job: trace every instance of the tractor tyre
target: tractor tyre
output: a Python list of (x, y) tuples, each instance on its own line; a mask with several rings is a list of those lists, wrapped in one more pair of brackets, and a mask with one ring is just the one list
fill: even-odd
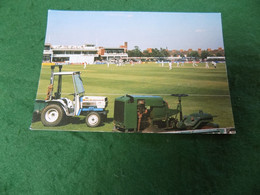
[(100, 117), (99, 113), (95, 112), (89, 112), (91, 113), (87, 114), (86, 119), (86, 123), (88, 127), (96, 127), (100, 125), (101, 123), (101, 115)]
[(41, 114), (41, 121), (44, 126), (49, 126), (51, 127), (60, 125), (62, 123), (64, 116), (65, 115), (63, 110), (60, 106), (55, 104), (51, 104), (44, 108)]

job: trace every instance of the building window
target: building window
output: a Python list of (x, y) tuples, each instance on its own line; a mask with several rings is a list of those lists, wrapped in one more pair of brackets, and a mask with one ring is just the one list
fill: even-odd
[(53, 51), (53, 54), (65, 54), (65, 51)]
[(69, 57), (53, 57), (53, 62), (62, 62), (69, 61)]
[(50, 50), (50, 46), (44, 46), (44, 50)]
[(124, 50), (122, 49), (107, 49), (106, 48), (105, 53), (124, 53)]
[(43, 55), (43, 62), (50, 62), (51, 56), (49, 55)]
[(97, 51), (82, 51), (82, 54), (97, 54)]

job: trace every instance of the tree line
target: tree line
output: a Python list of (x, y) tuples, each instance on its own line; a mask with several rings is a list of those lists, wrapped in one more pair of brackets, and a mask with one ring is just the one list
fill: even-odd
[(203, 59), (207, 58), (209, 56), (224, 56), (224, 51), (213, 51), (211, 52), (206, 50), (202, 50), (200, 54), (199, 53), (198, 51), (183, 51), (185, 52), (177, 51), (170, 51), (166, 49), (160, 48), (161, 49), (153, 48), (152, 48), (148, 50), (141, 51), (141, 49), (137, 46), (135, 46), (133, 50), (128, 50), (127, 52), (129, 57), (171, 57), (169, 56), (178, 57), (176, 56), (184, 57), (185, 55), (188, 57), (202, 58)]

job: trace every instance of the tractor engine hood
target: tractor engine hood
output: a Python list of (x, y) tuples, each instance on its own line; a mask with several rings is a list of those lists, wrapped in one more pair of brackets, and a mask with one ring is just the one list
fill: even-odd
[(88, 107), (103, 108), (103, 109), (107, 107), (108, 103), (108, 101), (107, 97), (97, 96), (84, 96), (81, 98), (82, 106), (83, 107)]

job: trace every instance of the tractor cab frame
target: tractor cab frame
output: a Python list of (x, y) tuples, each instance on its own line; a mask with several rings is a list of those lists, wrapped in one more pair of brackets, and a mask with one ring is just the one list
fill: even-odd
[[(95, 127), (100, 125), (103, 120), (107, 117), (108, 110), (105, 110), (108, 102), (106, 97), (92, 96), (84, 96), (85, 91), (82, 80), (80, 76), (80, 72), (62, 72), (62, 65), (58, 65), (59, 71), (54, 73), (55, 65), (51, 67), (51, 71), (50, 82), (45, 100), (36, 100), (35, 111), (41, 114), (41, 120), (44, 126), (56, 126), (62, 124), (62, 123), (66, 117), (84, 115), (86, 116), (86, 124), (90, 127)], [(72, 79), (73, 85), (73, 93), (69, 94), (74, 96), (73, 100), (69, 99), (70, 98), (61, 97), (62, 93), (62, 78), (69, 75)], [(53, 89), (56, 88), (56, 91)]]

